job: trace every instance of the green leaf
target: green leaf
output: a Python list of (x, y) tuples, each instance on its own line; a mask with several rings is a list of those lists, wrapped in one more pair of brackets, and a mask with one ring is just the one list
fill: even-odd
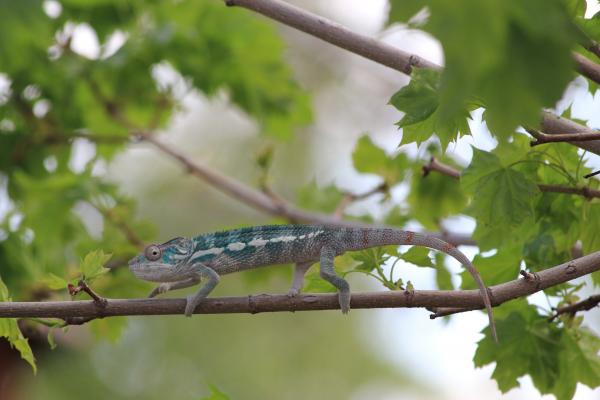
[(108, 318), (97, 319), (93, 320), (89, 323), (91, 331), (98, 340), (107, 340), (115, 344), (121, 337), (124, 331), (127, 326), (127, 318), (123, 317), (112, 317)]
[(427, 4), (422, 0), (390, 0), (390, 10), (388, 20), (388, 24), (396, 22), (406, 22), (425, 6)]
[(452, 118), (441, 119), (439, 112), (440, 101), (439, 96), (439, 72), (433, 70), (419, 69), (412, 73), (410, 83), (394, 94), (390, 100), (390, 104), (406, 114), (398, 123), (398, 127), (403, 128), (402, 143), (416, 142), (418, 145), (436, 134), (440, 141), (444, 150), (449, 143), (462, 135), (471, 133), (467, 121), (470, 112), (474, 107), (467, 107), (466, 102), (463, 109)]
[(549, 393), (559, 376), (560, 367), (559, 363), (560, 337), (560, 331), (553, 325), (548, 323), (545, 317), (538, 314), (534, 306), (528, 305), (525, 300), (517, 300), (503, 306), (503, 313), (497, 312), (496, 317), (497, 330), (500, 344), (494, 342), (489, 333), (489, 327), (485, 329), (486, 337), (480, 341), (473, 361), (476, 367), (480, 367), (495, 362), (496, 364), (492, 377), (497, 381), (499, 389), (504, 393), (518, 386), (517, 378), (529, 374), (538, 390), (543, 393)]
[[(564, 89), (573, 76), (573, 64), (570, 53), (578, 38), (577, 31), (564, 6), (559, 0), (546, 0), (486, 2), (463, 0), (449, 2), (441, 0), (427, 2), (432, 15), (425, 29), (440, 40), (444, 49), (445, 63), (440, 88), (439, 121), (453, 121), (464, 113), (465, 104), (475, 99), (486, 107), (485, 119), (492, 133), (502, 139), (507, 139), (518, 125), (533, 125), (538, 122), (540, 109), (551, 106), (560, 98)], [(543, 18), (539, 11), (543, 9)]]
[(385, 218), (384, 224), (397, 227), (403, 227), (408, 223), (411, 218), (411, 216), (400, 208), (396, 206), (391, 209)]
[(560, 375), (552, 392), (556, 395), (557, 400), (568, 400), (572, 398), (575, 392), (578, 381), (592, 389), (600, 386), (600, 357), (597, 355), (600, 350), (600, 339), (593, 333), (586, 329), (565, 329), (560, 342), (562, 348), (559, 355)]
[(425, 120), (432, 116), (437, 109), (439, 105), (438, 93), (437, 93), (439, 81), (439, 73), (433, 70), (417, 70), (411, 78), (410, 83), (392, 96), (390, 103), (400, 110), (404, 112), (405, 116), (398, 122), (399, 127), (408, 126)]
[(373, 144), (369, 136), (366, 135), (360, 138), (354, 150), (352, 155), (354, 166), (359, 172), (376, 174), (381, 176), (389, 186), (393, 185), (403, 178), (408, 167), (408, 160), (406, 154), (399, 153), (392, 157), (390, 157), (381, 149)]
[(434, 258), (435, 262), (436, 274), (436, 284), (440, 290), (453, 290), (454, 286), (452, 282), (452, 277), (444, 262), (445, 258), (444, 254), (440, 252), (436, 252)]
[(209, 389), (211, 393), (207, 396), (201, 398), (201, 400), (228, 400), (231, 398), (219, 390), (216, 386), (212, 384), (208, 384)]
[[(0, 318), (0, 337), (6, 338), (12, 347), (19, 351), (21, 358), (29, 363), (33, 370), (34, 374), (36, 374), (37, 370), (35, 359), (32, 351), (27, 339), (22, 334), (17, 323), (17, 319), (13, 318)], [(0, 277), (0, 302), (8, 302), (12, 301), (9, 296), (8, 289)]]
[(600, 359), (597, 354), (600, 349), (600, 339), (590, 331), (580, 328), (570, 328), (558, 329), (556, 325), (548, 323), (546, 317), (538, 314), (536, 308), (522, 299), (504, 305), (495, 313), (500, 344), (495, 344), (489, 335), (489, 328), (486, 328), (486, 337), (480, 341), (474, 359), (475, 365), (479, 367), (495, 362), (496, 366), (492, 375), (503, 393), (518, 385), (517, 378), (529, 374), (535, 386), (542, 394), (554, 394), (558, 400), (568, 400), (572, 398), (578, 382), (593, 388), (600, 386)]
[(54, 350), (57, 346), (55, 339), (55, 327), (54, 329), (53, 327), (48, 330), (47, 339), (49, 345), (51, 350)]
[(47, 49), (51, 44), (53, 36), (52, 24), (49, 18), (43, 12), (41, 0), (24, 0), (20, 1), (0, 0), (0, 43), (0, 72), (11, 74), (20, 74), (31, 69), (33, 63), (37, 62), (42, 65), (47, 64)]
[(66, 289), (69, 282), (68, 283), (65, 279), (58, 276), (52, 273), (49, 273), (46, 277), (42, 279), (42, 283), (44, 283), (49, 289), (53, 290), (57, 290)]
[(583, 17), (585, 14), (587, 6), (587, 4), (586, 0), (563, 0), (568, 11), (571, 16), (579, 16)]
[(319, 187), (315, 181), (312, 182), (303, 187), (298, 190), (297, 199), (298, 205), (303, 208), (317, 211), (328, 212), (333, 212), (338, 207), (344, 196), (336, 186), (332, 185), (324, 187)]
[(304, 284), (302, 291), (306, 293), (327, 293), (336, 292), (336, 288), (328, 282), (321, 278), (318, 272), (313, 272), (305, 275)]
[[(311, 121), (312, 114), (309, 96), (294, 79), (293, 72), (284, 57), (286, 46), (273, 23), (250, 13), (213, 2), (157, 2), (150, 5), (144, 3), (144, 17), (148, 14), (150, 28), (135, 30), (132, 45), (140, 45), (131, 56), (144, 58), (147, 66), (160, 62), (167, 61), (196, 87), (208, 95), (214, 95), (225, 90), (229, 98), (254, 118), (263, 128), (265, 133), (278, 138), (289, 138), (295, 129)], [(206, 56), (198, 58), (199, 53)]]
[(473, 160), (470, 165), (463, 173), (461, 177), (461, 186), (471, 194), (471, 203), (469, 207), (469, 214), (475, 217), (477, 221), (478, 236), (492, 235), (499, 238), (515, 236), (509, 232), (517, 228), (522, 229), (524, 221), (534, 218), (534, 203), (539, 193), (537, 185), (525, 176), (522, 172), (503, 166), (497, 156), (491, 153), (473, 148)]
[(517, 225), (527, 218), (533, 216), (533, 199), (539, 192), (538, 187), (519, 172), (509, 169), (502, 169), (488, 176), (479, 183), (477, 192), (478, 194), (473, 200), (472, 207), (477, 219), (485, 224), (496, 224)]
[(96, 250), (87, 254), (81, 262), (80, 267), (83, 279), (87, 280), (88, 282), (109, 271), (104, 266), (111, 257), (111, 254), (106, 254), (101, 250)]
[(125, 30), (129, 25), (141, 11), (144, 2), (136, 1), (131, 1), (123, 2), (116, 0), (80, 1), (82, 0), (61, 0), (62, 11), (59, 20), (63, 22), (86, 22), (90, 24), (98, 35), (101, 43), (104, 42), (108, 35), (118, 29)]
[(435, 267), (429, 255), (430, 251), (428, 248), (419, 246), (414, 246), (406, 252), (400, 255), (399, 254), (399, 258), (416, 266), (423, 267)]
[(362, 251), (349, 253), (352, 259), (358, 262), (354, 269), (355, 271), (370, 272), (375, 269), (379, 268), (393, 256), (397, 256), (397, 246), (386, 246), (380, 247), (370, 248)]
[(600, 220), (600, 204), (594, 204), (589, 207), (583, 219), (584, 223), (581, 224), (581, 238), (583, 246), (583, 253), (588, 254), (600, 250), (600, 224), (596, 222)]
[(465, 194), (456, 180), (437, 173), (431, 173), (424, 177), (416, 167), (413, 171), (411, 183), (411, 189), (408, 195), (407, 201), (410, 207), (411, 215), (428, 229), (434, 230), (439, 228), (440, 221), (449, 216), (462, 212), (466, 205), (467, 201)]
[[(515, 279), (519, 276), (520, 266), (522, 256), (520, 250), (521, 245), (512, 245), (514, 246), (500, 248), (496, 254), (488, 257), (484, 257), (480, 254), (475, 256), (472, 263), (476, 269), (480, 274), (483, 281), (487, 286), (491, 286), (510, 281)], [(462, 281), (461, 284), (461, 289), (476, 289), (477, 287), (470, 273), (466, 270), (460, 273)]]
[(503, 168), (503, 166), (499, 158), (495, 154), (473, 147), (473, 155), (471, 163), (468, 168), (463, 171), (460, 179), (461, 185), (466, 191), (475, 192), (480, 182), (490, 175), (495, 173), (499, 170)]

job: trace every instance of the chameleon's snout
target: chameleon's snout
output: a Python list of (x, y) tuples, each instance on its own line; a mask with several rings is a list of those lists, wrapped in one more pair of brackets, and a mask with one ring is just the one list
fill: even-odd
[(128, 264), (130, 269), (135, 265), (139, 263), (139, 256), (136, 256), (128, 261)]

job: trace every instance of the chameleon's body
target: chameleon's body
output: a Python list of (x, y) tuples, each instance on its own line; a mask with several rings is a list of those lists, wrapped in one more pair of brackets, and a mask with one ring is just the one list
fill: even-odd
[(290, 295), (296, 295), (302, 287), (304, 274), (313, 263), (320, 262), (320, 276), (338, 289), (341, 311), (347, 313), (350, 307), (350, 291), (348, 283), (336, 274), (333, 267), (334, 257), (345, 252), (389, 245), (417, 245), (439, 250), (453, 257), (463, 264), (476, 281), (488, 313), (493, 335), (495, 330), (489, 295), (479, 275), (467, 257), (452, 245), (432, 236), (408, 231), (380, 228), (350, 228), (306, 225), (272, 225), (246, 228), (200, 235), (193, 238), (175, 238), (163, 244), (147, 246), (146, 251), (129, 261), (131, 271), (139, 278), (162, 283), (151, 293), (150, 297), (171, 290), (194, 285), (207, 278), (206, 284), (194, 295), (188, 297), (185, 314), (190, 316), (201, 300), (208, 295), (217, 284), (221, 275), (268, 265), (292, 263), (296, 264)]

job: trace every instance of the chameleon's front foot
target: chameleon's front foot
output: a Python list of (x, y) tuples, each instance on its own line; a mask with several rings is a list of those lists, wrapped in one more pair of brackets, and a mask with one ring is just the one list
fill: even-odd
[(298, 289), (292, 288), (287, 292), (287, 296), (291, 298), (297, 297), (300, 291)]
[(153, 289), (151, 293), (148, 296), (148, 298), (153, 298), (160, 294), (167, 292), (169, 289), (169, 285), (165, 283), (162, 283)]

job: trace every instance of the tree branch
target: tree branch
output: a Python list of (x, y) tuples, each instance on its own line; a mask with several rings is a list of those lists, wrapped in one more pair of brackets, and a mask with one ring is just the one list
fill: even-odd
[(543, 192), (550, 192), (557, 193), (572, 194), (582, 196), (588, 199), (596, 198), (600, 198), (600, 190), (592, 189), (588, 187), (570, 187), (559, 185), (552, 185), (538, 184), (538, 188)]
[(595, 82), (600, 84), (600, 65), (597, 64), (580, 54), (573, 51), (572, 55), (577, 67), (578, 72), (584, 76)]
[(556, 309), (554, 314), (547, 319), (551, 322), (559, 316), (563, 314), (569, 314), (573, 316), (580, 311), (586, 311), (590, 310), (594, 308), (600, 304), (600, 295), (594, 295), (582, 301), (572, 304), (560, 307)]
[[(561, 117), (546, 111), (542, 113), (541, 130), (548, 135), (561, 134), (598, 134), (598, 131), (590, 129), (589, 127), (581, 125), (573, 121)], [(568, 142), (573, 145), (593, 153), (600, 155), (600, 140), (596, 141), (572, 142)]]
[[(258, 210), (268, 214), (282, 217), (295, 223), (310, 223), (344, 227), (384, 227), (384, 225), (369, 224), (358, 221), (346, 221), (335, 215), (306, 211), (301, 209), (279, 196), (266, 194), (250, 187), (236, 180), (211, 169), (205, 165), (190, 159), (182, 153), (161, 141), (151, 134), (142, 132), (136, 134), (139, 139), (151, 143), (158, 149), (181, 163), (189, 173), (207, 182), (217, 189)], [(457, 234), (446, 232), (427, 233), (455, 245), (475, 245), (474, 240), (467, 235)]]
[(388, 192), (389, 188), (386, 182), (382, 182), (381, 184), (366, 192), (358, 194), (349, 193), (345, 193), (343, 197), (337, 206), (333, 214), (340, 219), (342, 217), (347, 207), (353, 202), (359, 200), (365, 199), (376, 193), (383, 193)]
[[(395, 47), (364, 35), (357, 34), (334, 22), (279, 0), (224, 0), (228, 6), (240, 6), (256, 12), (342, 48), (408, 75), (412, 73), (413, 67), (434, 69), (439, 70), (441, 67), (416, 55), (405, 52)], [(569, 120), (557, 116), (543, 111), (541, 125), (542, 129), (546, 134), (595, 132), (588, 128)], [(596, 64), (579, 54), (573, 53), (573, 57), (579, 72), (595, 82), (600, 83), (600, 65)], [(600, 155), (600, 141), (593, 141), (589, 142), (569, 142), (572, 144), (596, 154)]]
[[(186, 299), (109, 299), (104, 307), (100, 308), (92, 301), (18, 302), (0, 302), (0, 317), (21, 318), (46, 318), (77, 319), (140, 315), (173, 315), (184, 314)], [(323, 310), (334, 310), (339, 309), (337, 294), (306, 294), (295, 296), (262, 294), (240, 297), (206, 298), (195, 310), (195, 314), (257, 313), (268, 312)], [(475, 290), (452, 291), (436, 290), (411, 290), (352, 294), (351, 307), (355, 309), (388, 308), (437, 308), (455, 308), (463, 310), (471, 310), (484, 308), (479, 291)], [(538, 280), (518, 279), (489, 288), (493, 306), (497, 306), (507, 301), (527, 296), (542, 290), (600, 270), (600, 251), (536, 273)]]
[(239, 6), (253, 11), (292, 27), (361, 56), (409, 75), (412, 73), (413, 67), (421, 68), (440, 69), (442, 68), (438, 65), (413, 54), (408, 53), (386, 43), (354, 32), (343, 26), (330, 20), (279, 0), (224, 0), (227, 6)]
[(600, 58), (600, 45), (599, 43), (595, 41), (591, 41), (589, 45), (585, 48), (589, 51), (594, 54), (599, 58)]
[[(594, 189), (587, 187), (572, 187), (560, 185), (542, 184), (538, 184), (539, 191), (568, 194), (579, 195), (588, 199), (595, 198), (600, 198), (600, 190)], [(423, 166), (424, 175), (426, 176), (430, 171), (435, 171), (458, 180), (460, 179), (460, 172), (452, 167), (443, 163), (432, 157), (429, 163)]]
[(600, 140), (600, 132), (597, 131), (580, 133), (563, 133), (547, 134), (543, 132), (533, 129), (526, 129), (527, 132), (537, 140), (531, 142), (531, 147), (536, 146), (541, 144), (559, 142), (579, 142), (596, 140)]
[(436, 159), (435, 157), (431, 157), (430, 162), (422, 167), (423, 175), (425, 178), (430, 172), (435, 171), (458, 180), (460, 177), (460, 171), (459, 171), (448, 165), (444, 164)]

